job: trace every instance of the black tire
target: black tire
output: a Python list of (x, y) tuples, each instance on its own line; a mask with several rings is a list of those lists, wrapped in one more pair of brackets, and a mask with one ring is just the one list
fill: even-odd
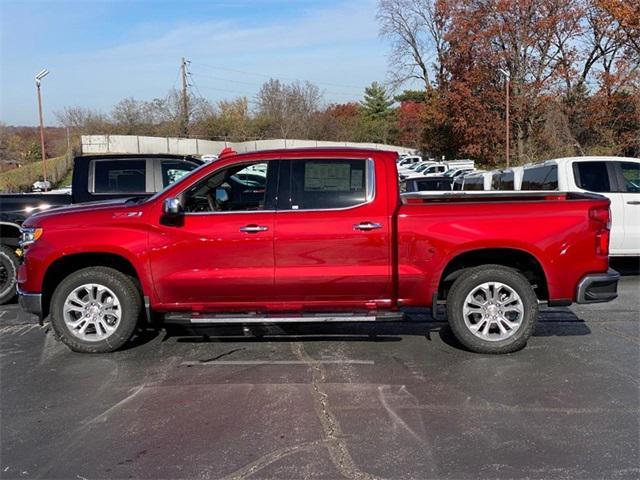
[[(449, 324), (455, 336), (466, 348), (477, 353), (498, 354), (514, 352), (523, 348), (534, 330), (538, 314), (538, 301), (530, 282), (520, 273), (514, 269), (499, 265), (490, 264), (469, 269), (454, 282), (447, 296), (447, 314)], [(523, 312), (520, 326), (507, 338), (502, 340), (486, 340), (475, 335), (465, 322), (463, 311), (466, 298), (476, 288), (486, 282), (499, 282), (507, 286), (516, 292), (521, 299)]]
[(19, 263), (19, 259), (15, 252), (15, 249), (4, 245), (0, 245), (0, 305), (3, 305), (14, 299), (16, 295), (17, 275), (17, 271)]
[[(134, 332), (141, 314), (142, 304), (141, 295), (131, 278), (116, 270), (106, 267), (92, 267), (79, 270), (71, 274), (60, 283), (53, 294), (50, 308), (51, 322), (55, 335), (73, 351), (85, 353), (104, 353), (114, 351), (121, 347), (130, 339)], [(96, 341), (87, 341), (75, 336), (65, 322), (63, 315), (63, 307), (68, 295), (75, 289), (83, 285), (93, 283), (105, 286), (114, 293), (121, 305), (121, 317), (119, 325), (113, 333), (105, 339)]]

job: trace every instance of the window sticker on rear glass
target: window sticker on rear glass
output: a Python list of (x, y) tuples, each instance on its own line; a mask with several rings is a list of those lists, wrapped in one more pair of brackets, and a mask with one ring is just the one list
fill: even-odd
[(306, 162), (305, 168), (304, 191), (350, 191), (350, 186), (349, 181), (351, 164), (334, 162), (328, 163)]
[(351, 171), (351, 190), (353, 191), (362, 190), (363, 188), (363, 170), (355, 169)]

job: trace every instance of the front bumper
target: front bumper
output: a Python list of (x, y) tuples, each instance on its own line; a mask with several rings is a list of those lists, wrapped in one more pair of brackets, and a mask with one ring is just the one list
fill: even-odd
[(607, 273), (589, 274), (582, 278), (577, 287), (577, 303), (598, 303), (611, 301), (617, 298), (617, 286), (620, 276), (618, 272), (610, 268)]
[(18, 294), (19, 304), (21, 308), (27, 312), (35, 314), (41, 317), (42, 315), (42, 294), (36, 294), (23, 292), (18, 289)]

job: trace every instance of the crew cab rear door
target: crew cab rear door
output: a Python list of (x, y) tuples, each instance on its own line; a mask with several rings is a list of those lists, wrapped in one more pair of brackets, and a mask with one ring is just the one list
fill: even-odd
[(320, 308), (329, 309), (339, 307), (369, 308), (388, 305), (392, 295), (390, 222), (386, 211), (385, 192), (375, 190), (385, 184), (383, 167), (372, 159), (360, 158), (307, 158), (303, 159), (282, 159), (281, 165), (277, 212), (275, 218), (275, 297), (285, 302), (285, 308)]

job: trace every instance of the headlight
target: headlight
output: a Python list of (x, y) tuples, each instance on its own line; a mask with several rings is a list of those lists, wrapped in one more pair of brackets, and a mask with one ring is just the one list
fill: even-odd
[(21, 229), (21, 234), (20, 247), (24, 247), (23, 248), (32, 244), (42, 236), (43, 230), (42, 228), (36, 228), (29, 227)]

